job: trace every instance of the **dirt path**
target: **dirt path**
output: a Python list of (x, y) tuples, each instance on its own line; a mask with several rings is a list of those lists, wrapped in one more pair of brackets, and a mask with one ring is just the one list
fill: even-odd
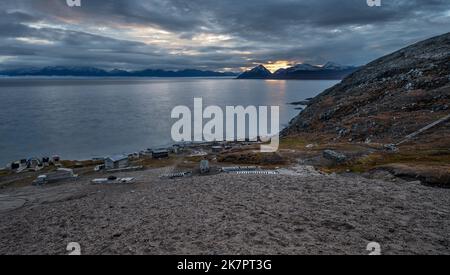
[(69, 242), (79, 242), (83, 254), (368, 254), (366, 247), (369, 242), (380, 242), (382, 254), (450, 254), (450, 190), (427, 187), (417, 183), (396, 183), (365, 179), (358, 177), (328, 176), (317, 174), (263, 176), (247, 175), (221, 175), (169, 180), (160, 179), (161, 170), (127, 173), (138, 178), (137, 184), (125, 186), (90, 185), (87, 180), (50, 187), (29, 187), (3, 191), (0, 195), (0, 254), (67, 254), (66, 247)]

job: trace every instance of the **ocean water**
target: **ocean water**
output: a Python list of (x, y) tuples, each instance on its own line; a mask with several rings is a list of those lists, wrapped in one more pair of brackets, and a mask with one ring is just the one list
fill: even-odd
[(284, 128), (299, 111), (287, 103), (313, 97), (337, 83), (337, 81), (257, 80), (238, 80), (226, 78), (191, 78), (87, 79), (74, 78), (68, 79), (44, 79), (2, 78), (0, 82), (0, 165), (22, 158), (59, 155), (64, 159), (86, 159), (124, 153), (130, 153), (149, 148), (156, 148), (173, 144), (171, 137), (171, 127), (176, 120), (170, 118), (174, 106), (185, 105), (192, 108), (195, 97), (202, 97), (204, 106), (215, 105), (222, 107), (239, 105), (272, 106), (280, 106), (280, 127)]

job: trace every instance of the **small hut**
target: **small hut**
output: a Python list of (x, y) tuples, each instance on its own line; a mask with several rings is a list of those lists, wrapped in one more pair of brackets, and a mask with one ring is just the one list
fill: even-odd
[(201, 174), (205, 174), (210, 172), (209, 161), (207, 160), (202, 160), (200, 163), (200, 172)]
[(42, 166), (42, 164), (40, 160), (36, 158), (29, 158), (27, 161), (27, 166), (26, 164), (27, 168), (29, 168), (34, 169), (39, 166)]
[(154, 159), (158, 159), (167, 158), (169, 157), (169, 151), (165, 149), (161, 149), (159, 150), (155, 150), (152, 152), (152, 156)]
[(105, 158), (105, 167), (107, 170), (112, 169), (117, 169), (124, 168), (128, 166), (128, 160), (129, 160), (127, 155), (115, 155), (117, 156), (113, 156)]

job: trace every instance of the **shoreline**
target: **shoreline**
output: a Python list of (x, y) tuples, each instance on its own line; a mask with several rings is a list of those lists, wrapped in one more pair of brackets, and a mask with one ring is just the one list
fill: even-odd
[[(138, 155), (143, 155), (151, 153), (152, 150), (166, 150), (172, 153), (175, 147), (188, 149), (201, 148), (205, 149), (210, 150), (215, 146), (220, 146), (224, 147), (231, 146), (231, 147), (246, 146), (260, 145), (264, 143), (257, 141), (232, 141), (210, 142), (206, 141), (204, 142), (191, 142), (171, 143), (166, 146), (158, 146), (153, 148), (149, 148), (127, 153), (115, 154), (110, 154), (102, 157), (98, 156), (84, 158), (70, 159), (72, 158), (64, 159), (66, 158), (60, 160), (65, 161), (75, 162), (98, 161), (102, 161), (111, 156), (116, 155), (126, 155), (132, 157)], [(4, 167), (1, 167), (0, 170), (8, 170), (8, 166), (15, 162), (17, 162), (20, 160), (15, 160), (5, 164)], [(42, 159), (43, 158), (50, 158), (50, 154), (45, 156), (39, 157), (34, 156), (30, 158)], [(55, 156), (61, 157), (57, 153)]]

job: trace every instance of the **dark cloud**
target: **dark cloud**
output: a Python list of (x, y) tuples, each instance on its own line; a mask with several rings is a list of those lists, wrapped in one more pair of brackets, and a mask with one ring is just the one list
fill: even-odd
[(272, 0), (268, 1), (252, 0), (193, 0), (189, 1), (179, 0), (82, 0), (81, 8), (69, 8), (64, 0), (3, 0), (0, 4), (0, 63), (2, 68), (59, 65), (77, 65), (127, 69), (156, 68), (176, 69), (187, 68), (212, 69), (217, 70), (230, 69), (235, 70), (255, 64), (278, 60), (286, 60), (292, 62), (308, 62), (319, 64), (328, 61), (359, 65), (419, 40), (450, 31), (450, 2), (446, 0), (382, 0), (382, 7), (368, 7), (365, 0)]

